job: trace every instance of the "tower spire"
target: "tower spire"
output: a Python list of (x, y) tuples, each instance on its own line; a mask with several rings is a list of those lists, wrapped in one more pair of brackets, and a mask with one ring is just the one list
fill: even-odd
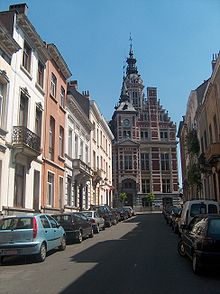
[(127, 74), (131, 74), (133, 73), (138, 74), (138, 71), (136, 65), (136, 59), (134, 57), (133, 46), (132, 42), (133, 40), (131, 36), (131, 32), (130, 34), (130, 38), (129, 39), (130, 43), (130, 47), (129, 56), (126, 61), (128, 65), (127, 66), (126, 72)]

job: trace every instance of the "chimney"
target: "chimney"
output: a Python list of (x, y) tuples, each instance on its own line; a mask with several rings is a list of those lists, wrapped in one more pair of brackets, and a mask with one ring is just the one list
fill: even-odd
[(82, 91), (82, 95), (86, 97), (86, 98), (90, 98), (90, 94), (88, 90), (86, 91)]
[(76, 89), (77, 91), (78, 87), (78, 83), (77, 80), (72, 80), (74, 81), (70, 81), (68, 84), (69, 87), (72, 88)]
[(217, 63), (217, 60), (219, 56), (219, 52), (218, 54), (213, 54), (212, 57), (212, 64), (211, 62), (212, 66), (212, 71), (214, 71), (216, 63)]
[(22, 4), (18, 4), (10, 5), (9, 7), (9, 11), (15, 11), (20, 14), (24, 14), (27, 15), (27, 13), (28, 7), (26, 3), (20, 3)]

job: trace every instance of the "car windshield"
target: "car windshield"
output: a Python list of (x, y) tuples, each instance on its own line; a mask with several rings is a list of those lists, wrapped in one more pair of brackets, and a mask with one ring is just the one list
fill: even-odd
[(17, 218), (12, 218), (0, 219), (0, 230), (10, 230), (27, 229), (32, 229), (33, 227), (33, 218), (21, 217)]
[(216, 218), (218, 219), (211, 219), (209, 222), (208, 231), (208, 235), (216, 235), (220, 236), (220, 218)]
[(92, 212), (88, 211), (89, 212), (85, 211), (87, 212), (83, 212), (84, 215), (88, 217), (92, 217)]
[(190, 216), (192, 217), (197, 215), (200, 214), (205, 214), (207, 213), (206, 209), (206, 205), (203, 203), (195, 203), (197, 204), (192, 204), (190, 212)]

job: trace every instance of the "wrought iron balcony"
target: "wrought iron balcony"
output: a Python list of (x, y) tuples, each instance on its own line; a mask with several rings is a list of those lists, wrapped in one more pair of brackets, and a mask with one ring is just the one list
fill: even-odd
[(41, 151), (40, 146), (40, 142), (41, 140), (39, 136), (31, 131), (26, 127), (22, 126), (14, 126), (13, 128), (12, 141), (13, 147), (16, 149), (22, 149), (22, 153), (23, 153), (27, 156), (31, 156), (31, 157), (40, 155)]

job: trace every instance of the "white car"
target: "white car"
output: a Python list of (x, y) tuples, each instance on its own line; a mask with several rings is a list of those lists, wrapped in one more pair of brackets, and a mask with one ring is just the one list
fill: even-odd
[(94, 232), (99, 233), (100, 230), (104, 230), (105, 228), (105, 222), (104, 218), (100, 217), (97, 211), (96, 211), (90, 210), (92, 211), (81, 211), (90, 221), (92, 225)]

